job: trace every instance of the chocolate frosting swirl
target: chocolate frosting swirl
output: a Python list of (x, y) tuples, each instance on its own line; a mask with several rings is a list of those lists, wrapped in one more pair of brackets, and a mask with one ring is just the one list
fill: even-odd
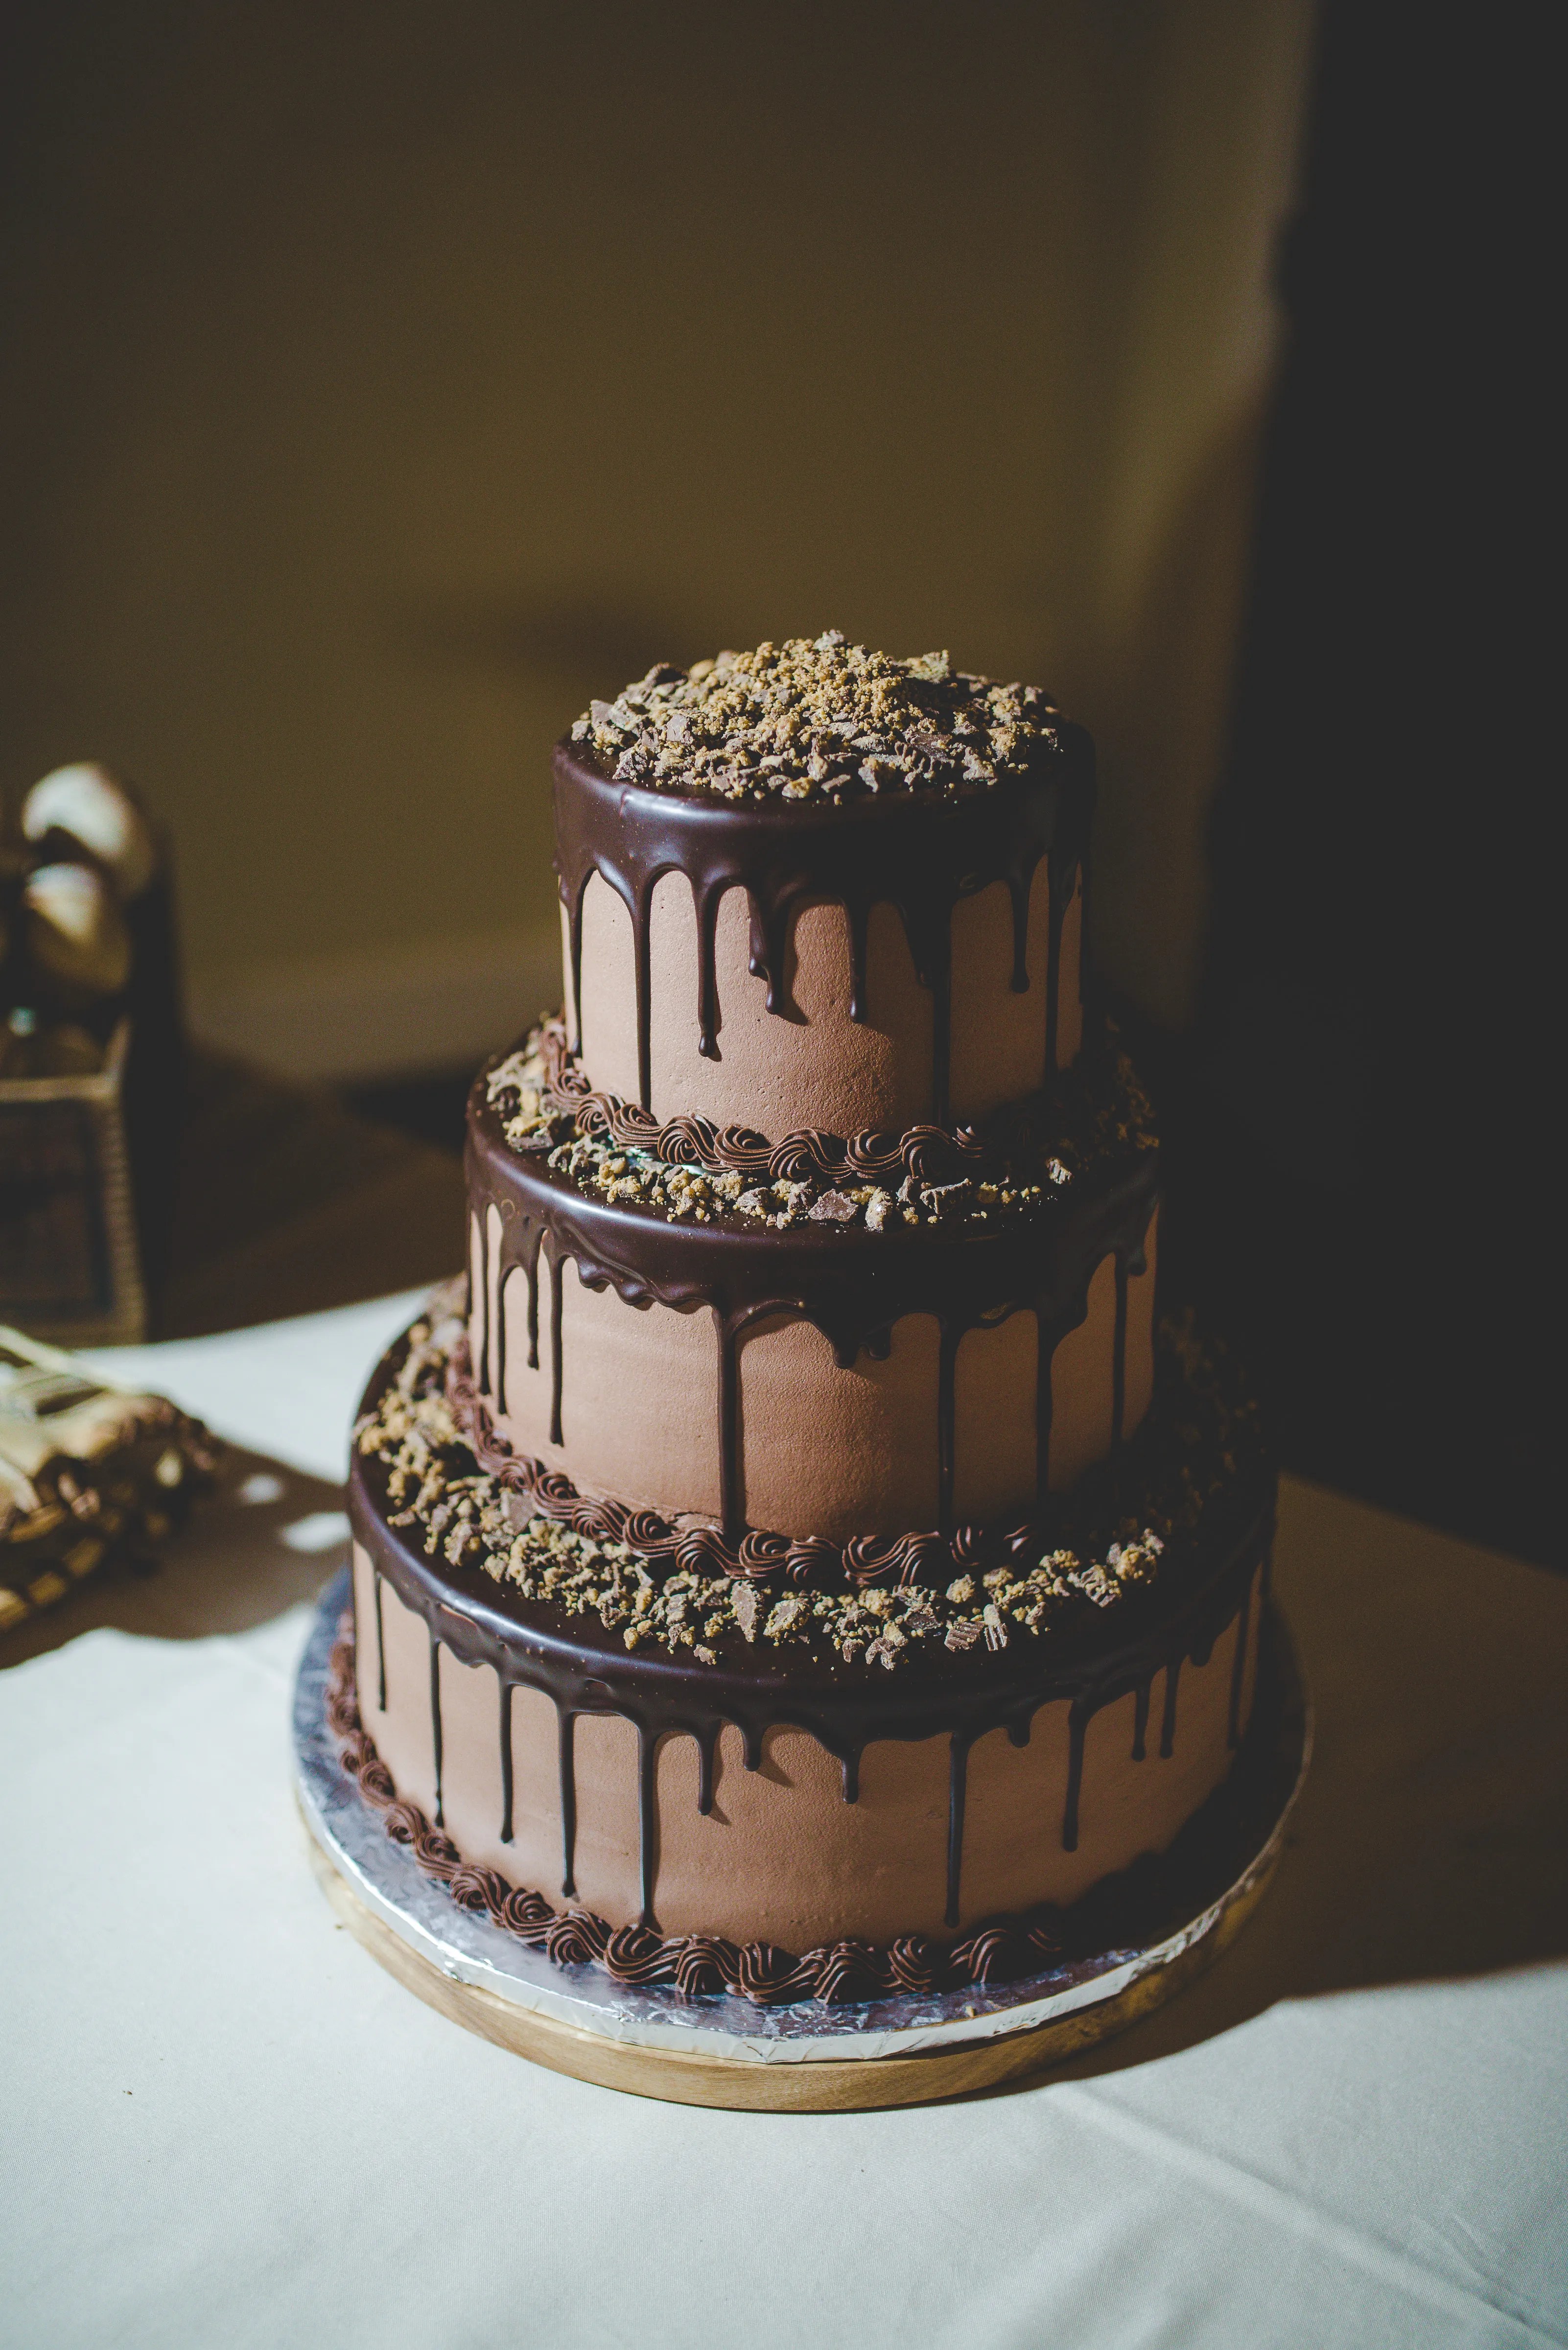
[[(817, 1128), (794, 1131), (774, 1142), (753, 1129), (734, 1125), (721, 1128), (702, 1117), (683, 1113), (662, 1122), (647, 1110), (607, 1091), (593, 1088), (570, 1049), (563, 1022), (551, 1019), (538, 1034), (543, 1073), (542, 1107), (549, 1117), (572, 1118), (580, 1133), (645, 1152), (669, 1165), (696, 1166), (710, 1173), (733, 1172), (753, 1181), (809, 1181), (825, 1188), (867, 1182), (896, 1185), (909, 1178), (926, 1185), (981, 1175), (994, 1155), (973, 1128), (919, 1123), (898, 1134), (871, 1128), (846, 1139)], [(520, 1147), (539, 1150), (551, 1148), (550, 1137), (541, 1135)]]

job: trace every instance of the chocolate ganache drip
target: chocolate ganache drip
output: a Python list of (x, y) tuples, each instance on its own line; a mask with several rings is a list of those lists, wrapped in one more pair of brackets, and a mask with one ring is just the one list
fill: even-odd
[(489, 1210), (500, 1219), (496, 1299), (514, 1270), (527, 1281), (530, 1367), (538, 1365), (541, 1262), (550, 1276), (551, 1442), (566, 1442), (562, 1416), (562, 1261), (570, 1256), (587, 1286), (612, 1285), (627, 1304), (711, 1312), (718, 1337), (718, 1419), (722, 1533), (736, 1545), (748, 1532), (740, 1437), (739, 1354), (747, 1329), (767, 1316), (808, 1320), (829, 1340), (841, 1367), (886, 1350), (894, 1324), (910, 1313), (933, 1315), (940, 1331), (937, 1427), (940, 1537), (955, 1533), (955, 1403), (957, 1351), (964, 1334), (1030, 1309), (1037, 1326), (1036, 1512), (1049, 1510), (1050, 1364), (1057, 1344), (1085, 1319), (1093, 1274), (1107, 1254), (1117, 1263), (1116, 1357), (1125, 1357), (1127, 1277), (1144, 1268), (1146, 1242), (1158, 1198), (1158, 1154), (1145, 1150), (1108, 1164), (1094, 1184), (1074, 1185), (1071, 1208), (1060, 1205), (1023, 1225), (873, 1234), (814, 1224), (784, 1231), (676, 1224), (640, 1208), (592, 1197), (534, 1158), (513, 1151), (481, 1079), (470, 1099), (466, 1174), (481, 1245), (479, 1388), (506, 1409), (504, 1347), (493, 1361)]
[(331, 1657), (326, 1716), (340, 1743), (340, 1761), (369, 1806), (380, 1814), (388, 1838), (409, 1848), (421, 1870), (441, 1885), (456, 1906), (478, 1913), (562, 1966), (596, 1964), (616, 1982), (640, 1987), (672, 1986), (689, 1999), (729, 1992), (762, 2008), (813, 2001), (826, 2004), (853, 2003), (896, 1992), (929, 1993), (949, 1988), (1004, 1982), (1047, 1965), (1061, 1949), (1054, 1920), (1049, 1915), (992, 1920), (946, 1950), (921, 1934), (900, 1937), (885, 1948), (845, 1939), (796, 1956), (772, 1945), (703, 1935), (668, 1937), (641, 1923), (616, 1929), (587, 1909), (557, 1910), (541, 1893), (513, 1887), (498, 1871), (464, 1863), (455, 1845), (416, 1804), (399, 1800), (389, 1773), (362, 1724), (355, 1694), (352, 1617), (345, 1616)]
[(627, 905), (634, 932), (639, 1102), (646, 1110), (650, 1101), (650, 918), (654, 887), (666, 873), (681, 872), (691, 889), (697, 920), (700, 974), (696, 1014), (701, 1055), (716, 1059), (722, 1020), (714, 953), (720, 900), (732, 888), (745, 890), (751, 919), (750, 972), (766, 982), (768, 1012), (787, 1014), (787, 952), (795, 912), (810, 903), (838, 903), (846, 911), (851, 945), (851, 1019), (867, 1020), (867, 945), (871, 906), (891, 902), (900, 917), (918, 978), (934, 997), (931, 1119), (940, 1128), (950, 1125), (951, 920), (958, 900), (1002, 880), (1012, 898), (1014, 992), (1028, 989), (1026, 943), (1031, 882), (1043, 855), (1049, 862), (1045, 1068), (1054, 1066), (1062, 924), (1087, 853), (1094, 795), (1092, 741), (1085, 732), (1062, 720), (1034, 749), (1027, 772), (961, 792), (915, 790), (829, 804), (738, 805), (703, 792), (641, 788), (610, 777), (585, 748), (563, 741), (554, 754), (557, 869), (569, 927), (573, 1000), (580, 1024), (583, 906), (587, 881), (597, 871)]

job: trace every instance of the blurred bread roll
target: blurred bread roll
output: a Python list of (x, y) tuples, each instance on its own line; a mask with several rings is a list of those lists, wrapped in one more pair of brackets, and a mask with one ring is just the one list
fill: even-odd
[(131, 953), (130, 936), (118, 903), (103, 876), (94, 868), (64, 862), (40, 867), (29, 877), (23, 892), (28, 956), (36, 972), (48, 979), (95, 996), (118, 993), (129, 979)]
[(20, 817), (26, 839), (36, 843), (54, 830), (68, 835), (112, 874), (121, 899), (132, 899), (145, 887), (154, 869), (155, 849), (146, 820), (133, 795), (109, 771), (94, 763), (77, 763), (57, 768), (35, 785), (25, 798)]

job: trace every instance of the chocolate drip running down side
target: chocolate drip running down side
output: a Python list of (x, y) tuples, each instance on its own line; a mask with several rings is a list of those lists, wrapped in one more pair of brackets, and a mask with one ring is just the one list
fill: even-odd
[(557, 870), (569, 928), (573, 1011), (581, 1030), (583, 909), (587, 882), (597, 871), (627, 906), (633, 928), (639, 1103), (650, 1109), (650, 931), (653, 889), (665, 873), (680, 872), (691, 886), (697, 920), (699, 1051), (716, 1059), (722, 1022), (714, 954), (720, 901), (732, 888), (746, 891), (751, 920), (750, 972), (766, 983), (768, 1012), (787, 1014), (788, 948), (796, 911), (815, 902), (843, 906), (851, 941), (851, 1020), (867, 1021), (867, 946), (872, 905), (891, 902), (900, 917), (918, 980), (933, 996), (932, 1121), (950, 1125), (951, 918), (959, 899), (1002, 880), (1012, 899), (1014, 993), (1028, 989), (1027, 933), (1032, 878), (1043, 855), (1050, 874), (1044, 1076), (1055, 1066), (1061, 941), (1065, 912), (1086, 861), (1094, 797), (1093, 746), (1087, 733), (1064, 721), (1031, 775), (964, 794), (898, 793), (836, 806), (738, 806), (705, 794), (640, 788), (613, 781), (567, 741), (554, 754)]
[[(739, 1353), (747, 1327), (769, 1316), (808, 1321), (827, 1337), (841, 1368), (886, 1348), (894, 1325), (908, 1315), (931, 1315), (940, 1328), (938, 1411), (939, 1537), (954, 1536), (954, 1421), (957, 1350), (965, 1333), (1032, 1310), (1037, 1324), (1036, 1518), (1049, 1523), (1050, 1365), (1058, 1344), (1087, 1316), (1090, 1282), (1106, 1255), (1118, 1263), (1116, 1395), (1125, 1394), (1126, 1275), (1144, 1270), (1146, 1240), (1158, 1201), (1158, 1154), (1140, 1151), (1029, 1221), (988, 1228), (874, 1233), (813, 1225), (780, 1230), (673, 1223), (653, 1211), (599, 1200), (511, 1146), (481, 1080), (470, 1099), (466, 1170), (469, 1202), (479, 1227), (480, 1390), (499, 1400), (504, 1378), (490, 1377), (493, 1322), (504, 1324), (506, 1279), (519, 1270), (527, 1283), (531, 1366), (536, 1365), (541, 1260), (551, 1276), (551, 1442), (562, 1444), (562, 1261), (570, 1256), (587, 1287), (613, 1286), (627, 1305), (712, 1313), (718, 1338), (718, 1416), (722, 1532), (737, 1549), (748, 1535), (739, 1430)], [(490, 1209), (499, 1216), (498, 1263), (491, 1273)]]
[[(874, 1741), (947, 1738), (950, 1746), (946, 1922), (956, 1927), (961, 1916), (962, 1817), (968, 1752), (976, 1740), (999, 1728), (1022, 1747), (1042, 1706), (1064, 1699), (1069, 1704), (1069, 1793), (1060, 1831), (1064, 1850), (1076, 1846), (1076, 1799), (1087, 1723), (1106, 1706), (1136, 1690), (1140, 1732), (1155, 1679), (1166, 1675), (1166, 1727), (1172, 1735), (1181, 1661), (1205, 1662), (1228, 1625), (1251, 1620), (1251, 1595), (1260, 1577), (1266, 1590), (1273, 1496), (1238, 1495), (1226, 1536), (1217, 1528), (1205, 1538), (1206, 1573), (1193, 1560), (1129, 1607), (1128, 1631), (1118, 1645), (1096, 1648), (1071, 1638), (1034, 1653), (944, 1655), (933, 1669), (887, 1677), (869, 1665), (815, 1675), (757, 1658), (736, 1669), (681, 1655), (634, 1655), (545, 1603), (523, 1601), (474, 1567), (431, 1564), (387, 1518), (383, 1469), (356, 1453), (349, 1482), (350, 1515), (377, 1581), (385, 1575), (431, 1636), (465, 1665), (486, 1664), (502, 1682), (524, 1682), (550, 1698), (561, 1721), (559, 1806), (564, 1835), (564, 1891), (571, 1889), (576, 1792), (569, 1719), (582, 1713), (623, 1715), (638, 1731), (644, 1925), (653, 1926), (657, 1753), (666, 1737), (691, 1736), (701, 1755), (700, 1790), (711, 1796), (718, 1740), (727, 1723), (741, 1731), (745, 1769), (760, 1768), (767, 1730), (787, 1724), (805, 1731), (842, 1765), (845, 1801), (857, 1801), (860, 1756)], [(440, 1678), (431, 1671), (432, 1743), (440, 1750)], [(380, 1367), (371, 1396), (396, 1373), (391, 1357)], [(1240, 1680), (1236, 1682), (1231, 1739), (1240, 1735)]]
[(618, 1982), (637, 1986), (674, 1985), (686, 1998), (731, 1993), (762, 2007), (804, 2002), (850, 2003), (899, 1992), (929, 1994), (945, 1989), (1005, 1982), (1049, 1960), (1061, 1948), (1056, 1933), (1044, 1917), (991, 1920), (946, 1951), (920, 1934), (899, 1938), (885, 1948), (846, 1939), (795, 1957), (769, 1944), (742, 1945), (713, 1936), (665, 1937), (646, 1925), (614, 1929), (591, 1911), (556, 1909), (542, 1894), (513, 1887), (497, 1871), (464, 1864), (454, 1844), (417, 1805), (398, 1799), (394, 1782), (363, 1726), (355, 1692), (353, 1618), (346, 1613), (331, 1657), (326, 1710), (328, 1725), (341, 1743), (339, 1760), (369, 1805), (381, 1814), (388, 1837), (409, 1847), (418, 1866), (466, 1910), (487, 1913), (492, 1922), (562, 1965), (595, 1963)]

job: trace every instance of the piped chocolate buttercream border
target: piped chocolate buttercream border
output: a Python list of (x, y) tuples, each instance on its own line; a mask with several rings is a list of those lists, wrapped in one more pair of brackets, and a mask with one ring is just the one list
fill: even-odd
[(542, 1022), (483, 1074), (480, 1087), (510, 1147), (604, 1198), (658, 1209), (669, 1219), (703, 1222), (732, 1215), (779, 1228), (811, 1221), (856, 1225), (893, 1237), (909, 1226), (961, 1221), (975, 1226), (1057, 1210), (1077, 1177), (1092, 1180), (1108, 1161), (1152, 1152), (1157, 1148), (1151, 1103), (1108, 1027), (1104, 1045), (1045, 1088), (971, 1126), (946, 1128), (921, 1122), (900, 1132), (867, 1129), (847, 1137), (812, 1128), (773, 1139), (753, 1129), (686, 1113), (662, 1120), (613, 1093), (592, 1087), (557, 1018)]
[(537, 1132), (518, 1137), (509, 1118), (506, 1131), (514, 1148), (526, 1151), (555, 1148), (564, 1138), (559, 1122), (567, 1121), (573, 1136), (604, 1139), (623, 1150), (636, 1150), (668, 1166), (694, 1168), (717, 1175), (735, 1174), (747, 1183), (786, 1182), (836, 1189), (849, 1184), (899, 1185), (909, 1180), (929, 1186), (974, 1179), (986, 1170), (992, 1155), (979, 1134), (963, 1125), (950, 1130), (924, 1122), (898, 1134), (871, 1130), (843, 1138), (820, 1129), (801, 1129), (774, 1141), (743, 1126), (723, 1126), (691, 1113), (663, 1119), (612, 1093), (593, 1087), (568, 1044), (563, 1021), (544, 1022), (521, 1049), (485, 1074), (486, 1099), (502, 1106), (527, 1083), (527, 1055), (537, 1056), (540, 1118)]

